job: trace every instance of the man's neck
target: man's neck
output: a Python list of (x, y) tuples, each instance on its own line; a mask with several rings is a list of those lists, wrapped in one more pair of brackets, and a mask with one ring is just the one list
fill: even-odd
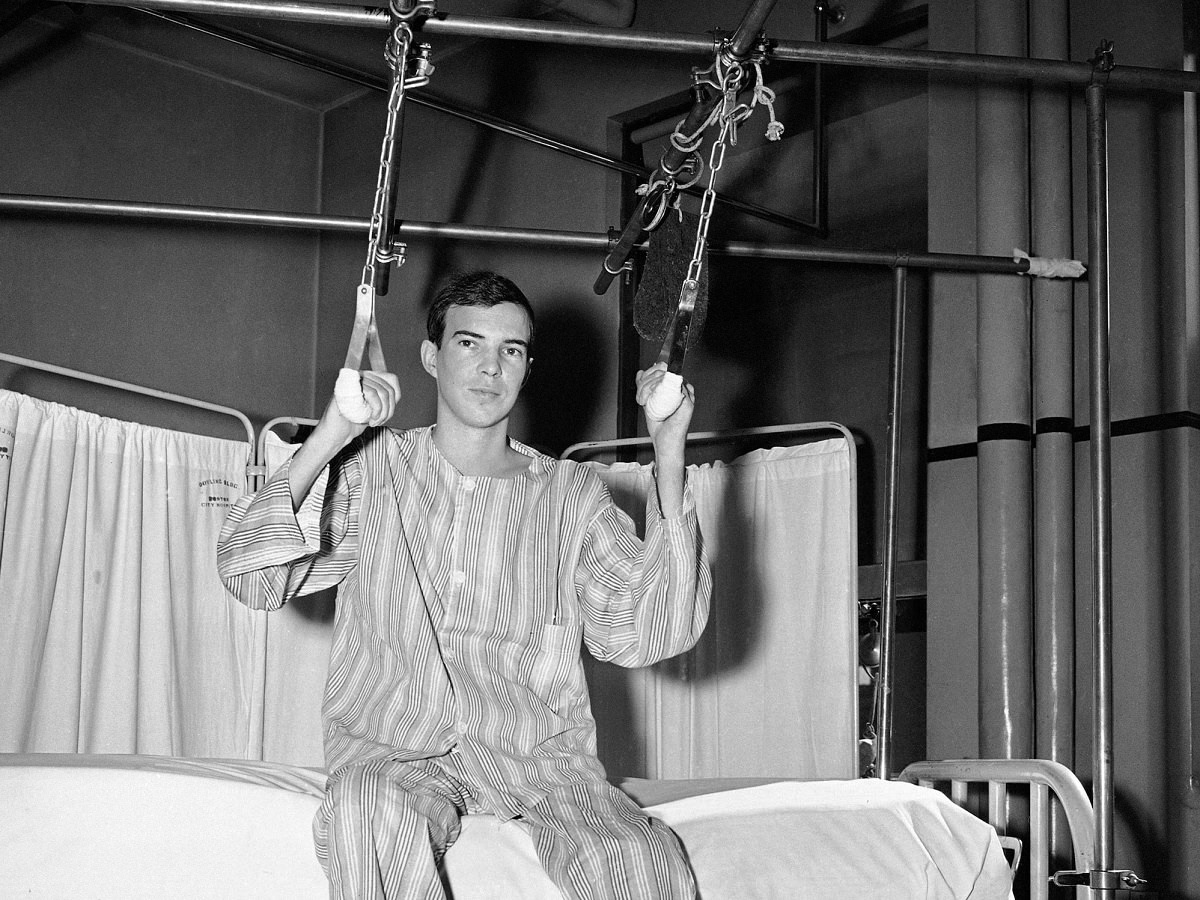
[(508, 443), (506, 423), (499, 423), (491, 428), (484, 429), (474, 428), (457, 423), (439, 423), (433, 428), (433, 441), (443, 456), (462, 474), (473, 476), (500, 476), (511, 475), (518, 466), (520, 454), (510, 448)]

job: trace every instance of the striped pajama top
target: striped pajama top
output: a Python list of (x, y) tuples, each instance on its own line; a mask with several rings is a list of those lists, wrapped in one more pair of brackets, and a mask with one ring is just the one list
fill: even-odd
[(707, 620), (711, 582), (690, 489), (679, 514), (664, 519), (651, 490), (644, 541), (589, 467), (548, 457), (510, 439), (511, 447), (532, 457), (527, 472), (515, 477), (474, 477), (461, 475), (434, 446), (431, 428), (402, 431), (370, 429), (324, 471), (294, 514), (285, 464), (254, 497), (244, 497), (232, 508), (218, 543), (218, 569), (229, 590), (251, 608), (277, 609), (289, 598), (340, 584), (323, 712), (327, 769), (331, 771), (375, 759), (421, 760), (453, 752), (482, 808), (503, 818), (519, 816), (555, 786), (603, 777), (581, 657), (583, 643), (596, 658), (637, 667), (683, 652), (697, 641)]

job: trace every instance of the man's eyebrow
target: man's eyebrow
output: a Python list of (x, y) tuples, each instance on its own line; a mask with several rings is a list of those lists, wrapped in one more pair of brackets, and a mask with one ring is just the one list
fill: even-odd
[[(484, 335), (465, 329), (457, 329), (452, 333), (451, 338), (463, 336), (480, 340), (485, 340)], [(527, 340), (518, 338), (504, 338), (501, 343), (519, 345), (528, 350), (529, 343)]]

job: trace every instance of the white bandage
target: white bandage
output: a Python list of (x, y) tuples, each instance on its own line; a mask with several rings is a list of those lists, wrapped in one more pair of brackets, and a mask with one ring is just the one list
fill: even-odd
[(682, 403), (683, 397), (683, 381), (681, 375), (671, 372), (666, 372), (647, 400), (644, 408), (647, 419), (658, 421), (664, 420), (674, 413)]
[(1077, 278), (1083, 275), (1086, 269), (1080, 261), (1069, 259), (1032, 257), (1020, 249), (1014, 249), (1013, 254), (1014, 261), (1027, 260), (1029, 265), (1027, 274), (1031, 276), (1057, 278)]
[(334, 396), (339, 412), (349, 421), (355, 424), (365, 424), (370, 420), (371, 410), (365, 399), (362, 389), (361, 375), (357, 370), (342, 368), (335, 383)]

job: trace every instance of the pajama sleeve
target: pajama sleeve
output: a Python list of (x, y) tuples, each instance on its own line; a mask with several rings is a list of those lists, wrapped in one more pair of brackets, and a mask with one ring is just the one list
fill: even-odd
[(648, 665), (690, 649), (699, 638), (707, 622), (711, 590), (711, 576), (690, 487), (686, 487), (683, 506), (675, 516), (664, 517), (659, 508), (656, 491), (652, 489), (647, 499), (645, 539), (639, 539), (630, 517), (614, 504), (602, 486), (598, 507), (587, 528), (576, 571), (576, 590), (584, 615), (584, 640), (594, 657), (629, 667)]
[(290, 460), (282, 465), (256, 494), (243, 497), (231, 508), (217, 543), (217, 569), (229, 592), (250, 608), (276, 610), (292, 597), (316, 592), (339, 584), (356, 564), (358, 544), (356, 491), (360, 466), (357, 456), (347, 453), (324, 469), (298, 509), (293, 511), (289, 482)]

